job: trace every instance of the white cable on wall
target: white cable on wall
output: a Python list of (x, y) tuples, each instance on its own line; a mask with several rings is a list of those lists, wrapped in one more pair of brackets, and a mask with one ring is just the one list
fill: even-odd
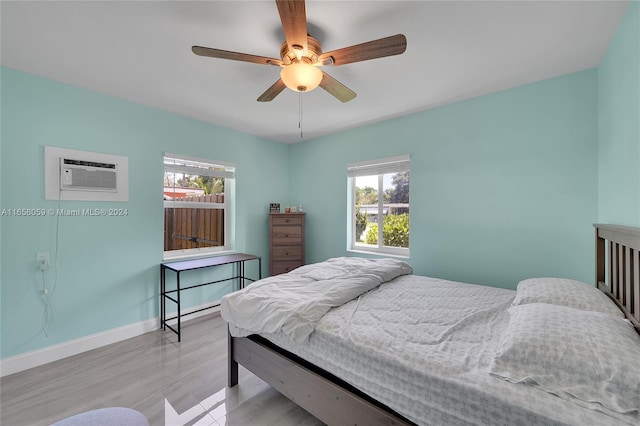
[(54, 260), (54, 280), (52, 288), (50, 290), (47, 288), (44, 268), (42, 271), (42, 288), (41, 293), (45, 302), (45, 306), (43, 311), (41, 328), (46, 337), (49, 337), (54, 318), (54, 309), (52, 301), (58, 282), (58, 259), (59, 237), (59, 221), (60, 216), (57, 212), (60, 212), (61, 198), (59, 195), (58, 200), (58, 204), (56, 212), (56, 226), (55, 235)]

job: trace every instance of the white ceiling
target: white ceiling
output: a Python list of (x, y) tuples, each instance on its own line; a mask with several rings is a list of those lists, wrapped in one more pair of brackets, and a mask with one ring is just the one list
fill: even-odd
[[(279, 141), (289, 143), (300, 141), (298, 93), (286, 89), (271, 103), (259, 103), (255, 99), (279, 78), (279, 68), (196, 56), (191, 51), (192, 44), (277, 58), (284, 37), (274, 1), (1, 1), (1, 61), (4, 66)], [(407, 50), (403, 55), (323, 69), (359, 95), (344, 105), (320, 88), (302, 95), (304, 140), (311, 138), (592, 67), (599, 64), (629, 1), (308, 1), (306, 7), (309, 33), (321, 41), (324, 52), (403, 32), (407, 38)]]

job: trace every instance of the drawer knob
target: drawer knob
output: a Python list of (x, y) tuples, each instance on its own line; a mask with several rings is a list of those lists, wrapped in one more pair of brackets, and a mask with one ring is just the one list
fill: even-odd
[(285, 234), (285, 237), (289, 237), (289, 235), (287, 234)]
[(289, 223), (290, 221), (291, 220), (287, 219), (286, 218), (285, 223)]

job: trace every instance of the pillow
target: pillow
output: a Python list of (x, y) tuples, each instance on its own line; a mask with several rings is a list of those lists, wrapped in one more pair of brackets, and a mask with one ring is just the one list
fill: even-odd
[(555, 278), (531, 278), (519, 282), (517, 288), (517, 293), (512, 305), (520, 305), (532, 303), (545, 303), (566, 306), (584, 310), (600, 312), (609, 314), (624, 318), (624, 314), (606, 294), (594, 287), (579, 281), (569, 279)]
[(510, 382), (527, 384), (583, 406), (605, 412), (603, 408), (634, 417), (634, 423), (640, 420), (640, 364), (638, 358), (640, 351), (640, 337), (627, 320), (600, 313), (547, 304), (528, 304), (509, 308), (510, 320), (490, 367), (491, 374)]

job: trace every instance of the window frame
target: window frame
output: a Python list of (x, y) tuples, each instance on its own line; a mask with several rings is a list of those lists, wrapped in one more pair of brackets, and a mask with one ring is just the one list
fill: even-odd
[[(372, 254), (408, 258), (410, 257), (410, 243), (411, 239), (409, 236), (409, 247), (398, 247), (384, 246), (382, 221), (384, 220), (384, 186), (383, 179), (385, 174), (405, 172), (410, 172), (410, 154), (347, 164), (347, 181), (348, 191), (347, 204), (348, 208), (347, 233), (347, 252)], [(372, 245), (362, 244), (356, 245), (356, 177), (363, 176), (374, 176), (377, 175), (378, 181), (378, 243), (377, 247)]]
[[(213, 254), (220, 254), (233, 251), (234, 232), (233, 207), (235, 203), (235, 163), (164, 152), (163, 157), (163, 185), (164, 183), (164, 175), (168, 172), (224, 178), (224, 203), (193, 202), (170, 200), (163, 200), (163, 219), (167, 208), (223, 209), (224, 231), (224, 245), (220, 246), (173, 250), (164, 250), (164, 224), (163, 228), (163, 260), (173, 260), (200, 257)], [(174, 160), (173, 164), (166, 162)], [(179, 161), (184, 164), (175, 164)]]

